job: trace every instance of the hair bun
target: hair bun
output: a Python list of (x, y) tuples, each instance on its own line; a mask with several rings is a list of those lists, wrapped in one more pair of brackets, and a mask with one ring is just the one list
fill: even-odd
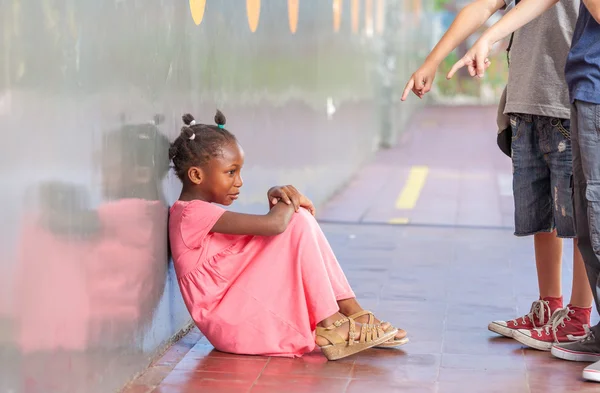
[(219, 110), (217, 110), (214, 119), (217, 125), (222, 126), (224, 126), (226, 123), (226, 118), (223, 113)]
[(187, 113), (182, 116), (182, 119), (185, 125), (190, 126), (195, 119), (194, 118), (191, 114)]
[(181, 135), (184, 139), (192, 139), (192, 141), (195, 137), (195, 133), (194, 130), (190, 127), (189, 126), (185, 126), (182, 128)]

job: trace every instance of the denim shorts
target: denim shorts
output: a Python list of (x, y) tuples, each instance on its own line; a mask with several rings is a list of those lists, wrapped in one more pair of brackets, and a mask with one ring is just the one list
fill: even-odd
[(513, 190), (515, 209), (515, 235), (524, 236), (544, 232), (552, 232), (555, 228), (558, 236), (564, 238), (572, 238), (576, 236), (574, 222), (571, 180), (572, 170), (572, 156), (570, 130), (570, 120), (524, 114), (511, 114), (513, 179)]

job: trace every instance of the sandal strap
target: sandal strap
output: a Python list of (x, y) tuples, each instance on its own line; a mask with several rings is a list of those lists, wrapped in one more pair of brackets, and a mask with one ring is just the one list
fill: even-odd
[[(336, 321), (331, 325), (327, 327), (316, 327), (316, 335), (325, 338), (333, 345), (344, 344), (351, 346), (356, 343), (356, 323), (352, 317), (347, 317)], [(359, 343), (366, 343), (374, 341), (382, 337), (386, 334), (380, 324), (362, 324), (361, 327)], [(349, 323), (349, 329), (348, 340), (346, 340), (338, 333), (333, 331), (345, 323)]]
[[(336, 321), (331, 325), (327, 327), (317, 327), (316, 331), (316, 335), (322, 337), (326, 339), (332, 344), (348, 344), (349, 346), (354, 344), (356, 337), (356, 327), (355, 322), (351, 317), (347, 317)], [(349, 323), (349, 337), (347, 341), (337, 332), (333, 331), (345, 323)]]
[(382, 337), (385, 333), (380, 325), (367, 324), (363, 324), (361, 328), (361, 334), (360, 341), (361, 343), (370, 342)]
[[(355, 319), (355, 320), (365, 315), (369, 315), (369, 317), (367, 323), (368, 324), (372, 325), (376, 325), (375, 322), (375, 318), (373, 312), (372, 312), (368, 310), (362, 310), (348, 317)], [(389, 328), (385, 331), (390, 331), (396, 328), (390, 323), (390, 324)], [(382, 325), (386, 323), (386, 321), (381, 320), (378, 325)]]
[(324, 328), (327, 330), (333, 330), (338, 328), (344, 324), (352, 320), (353, 322), (353, 318), (349, 317), (345, 317), (336, 321), (331, 325), (327, 327)]
[(369, 315), (368, 324), (374, 324), (373, 322), (375, 318), (374, 319), (374, 314), (370, 311), (366, 310), (362, 310), (348, 317), (352, 318), (355, 319), (355, 320), (365, 315)]
[(332, 345), (345, 344), (346, 344), (346, 340), (344, 340), (342, 336), (335, 332), (325, 329), (327, 328), (317, 327), (316, 331), (316, 335), (320, 337), (322, 337), (329, 341)]

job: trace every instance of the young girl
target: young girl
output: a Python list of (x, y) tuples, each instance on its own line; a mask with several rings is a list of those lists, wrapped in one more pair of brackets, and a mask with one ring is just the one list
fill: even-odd
[(298, 357), (314, 349), (316, 328), (316, 343), (329, 360), (339, 359), (375, 346), (398, 346), (407, 342), (406, 333), (374, 318), (373, 314), (361, 308), (316, 220), (312, 203), (292, 186), (274, 187), (267, 192), (270, 210), (266, 215), (253, 215), (230, 212), (216, 205), (231, 205), (238, 197), (242, 183), (241, 172), (244, 162), (244, 153), (235, 136), (225, 129), (225, 117), (218, 110), (215, 119), (217, 126), (197, 124), (190, 114), (183, 115), (184, 126), (179, 137), (172, 144), (168, 153), (183, 187), (179, 200), (171, 207), (169, 225), (170, 243), (182, 296), (195, 323), (215, 348), (221, 351), (241, 354)]

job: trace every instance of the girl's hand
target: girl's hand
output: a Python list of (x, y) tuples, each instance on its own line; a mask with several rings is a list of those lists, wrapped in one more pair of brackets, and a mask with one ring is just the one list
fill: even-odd
[(482, 78), (486, 69), (491, 65), (491, 63), (487, 56), (489, 55), (493, 43), (483, 34), (477, 41), (471, 49), (467, 52), (463, 58), (453, 65), (447, 76), (447, 79), (451, 79), (454, 74), (462, 67), (467, 66), (469, 73), (472, 77), (478, 76), (477, 77)]
[(418, 70), (414, 72), (405, 87), (401, 100), (405, 101), (411, 91), (421, 99), (422, 99), (425, 94), (431, 90), (431, 87), (435, 78), (437, 66), (426, 61)]
[(311, 215), (315, 216), (316, 212), (316, 210), (311, 200), (306, 197), (307, 196), (302, 195), (302, 197), (300, 201), (300, 206), (303, 208), (307, 209), (311, 214)]
[(313, 203), (306, 197), (302, 194), (294, 187), (290, 185), (285, 186), (276, 186), (271, 188), (268, 192), (268, 196), (270, 208), (276, 205), (280, 201), (293, 206), (296, 212), (302, 207), (310, 211), (313, 216), (315, 215), (315, 209)]

